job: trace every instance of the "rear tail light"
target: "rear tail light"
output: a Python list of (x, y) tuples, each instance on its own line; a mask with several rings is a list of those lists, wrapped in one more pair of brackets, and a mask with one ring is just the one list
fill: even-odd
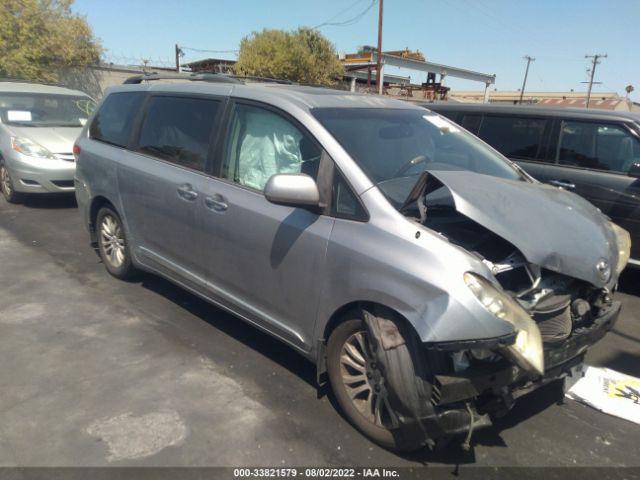
[(75, 158), (77, 159), (81, 151), (81, 149), (78, 144), (74, 144), (73, 147), (73, 151), (72, 149)]

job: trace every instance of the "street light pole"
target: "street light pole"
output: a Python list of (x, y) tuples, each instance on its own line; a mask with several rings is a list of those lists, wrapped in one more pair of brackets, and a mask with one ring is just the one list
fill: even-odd
[(180, 73), (181, 71), (180, 56), (181, 50), (177, 43), (176, 45), (175, 43), (175, 56), (176, 72)]
[(379, 2), (378, 36), (377, 53), (376, 79), (378, 94), (382, 94), (383, 92), (382, 52), (382, 36), (383, 14), (383, 0), (378, 0)]
[(522, 104), (523, 101), (523, 97), (527, 80), (529, 67), (531, 62), (536, 60), (533, 58), (528, 55), (527, 55), (523, 58), (527, 60), (527, 64), (526, 68), (525, 73), (523, 84), (520, 95), (519, 104)]

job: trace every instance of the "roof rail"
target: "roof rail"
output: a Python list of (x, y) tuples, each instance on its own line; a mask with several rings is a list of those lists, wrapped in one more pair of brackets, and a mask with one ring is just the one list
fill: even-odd
[(298, 84), (294, 82), (289, 80), (270, 78), (271, 77), (249, 76), (231, 75), (230, 77), (235, 79), (242, 80), (247, 80), (259, 82), (272, 83), (291, 85)]
[(133, 76), (127, 79), (122, 83), (127, 84), (139, 84), (145, 81), (150, 81), (174, 79), (196, 81), (201, 81), (215, 83), (231, 83), (238, 84), (243, 82), (231, 76), (213, 73), (184, 73), (166, 74), (152, 73), (141, 75)]

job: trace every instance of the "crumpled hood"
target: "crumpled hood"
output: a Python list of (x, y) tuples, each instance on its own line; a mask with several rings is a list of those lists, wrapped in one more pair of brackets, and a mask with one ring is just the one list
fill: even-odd
[(46, 148), (53, 153), (72, 153), (73, 145), (75, 141), (82, 131), (82, 127), (23, 127), (10, 125), (10, 129), (15, 136), (24, 137), (37, 143)]
[[(430, 175), (436, 178), (450, 190), (455, 204), (456, 210), (513, 244), (525, 257), (528, 261), (550, 270), (583, 280), (602, 288), (615, 281), (615, 269), (617, 258), (616, 238), (607, 218), (595, 207), (580, 196), (548, 185), (511, 180), (465, 171), (429, 171)], [(607, 261), (612, 272), (610, 281), (603, 281), (595, 265), (603, 260)]]

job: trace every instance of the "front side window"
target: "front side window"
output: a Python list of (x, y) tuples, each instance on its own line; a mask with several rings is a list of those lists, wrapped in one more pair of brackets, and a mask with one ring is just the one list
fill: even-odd
[(320, 162), (321, 150), (308, 136), (289, 120), (272, 111), (249, 105), (236, 105), (231, 124), (230, 135), (225, 154), (223, 176), (241, 185), (262, 191), (271, 176), (280, 173), (306, 173), (316, 180)]
[(640, 141), (624, 128), (620, 126), (609, 124), (583, 122), (565, 121), (562, 125), (557, 153), (557, 160), (561, 164), (586, 168), (627, 173), (634, 162), (640, 162)]
[(139, 151), (184, 167), (200, 171), (204, 171), (213, 127), (220, 104), (219, 100), (196, 98), (159, 96), (151, 99), (141, 130), (138, 145)]
[(543, 119), (509, 117), (491, 116), (485, 116), (480, 127), (478, 136), (490, 145), (507, 157), (514, 158), (535, 159), (542, 141), (543, 134), (546, 126), (547, 121)]
[(145, 96), (142, 93), (134, 92), (111, 93), (104, 101), (94, 118), (89, 130), (90, 139), (91, 138), (124, 148), (128, 143), (135, 119), (137, 113)]
[(516, 180), (523, 180), (522, 175), (507, 159), (497, 154), (474, 136), (466, 132), (453, 123), (437, 115), (418, 110), (366, 108), (317, 108), (312, 113), (343, 147), (359, 166), (397, 207), (407, 196), (420, 175), (424, 170), (464, 170)]

